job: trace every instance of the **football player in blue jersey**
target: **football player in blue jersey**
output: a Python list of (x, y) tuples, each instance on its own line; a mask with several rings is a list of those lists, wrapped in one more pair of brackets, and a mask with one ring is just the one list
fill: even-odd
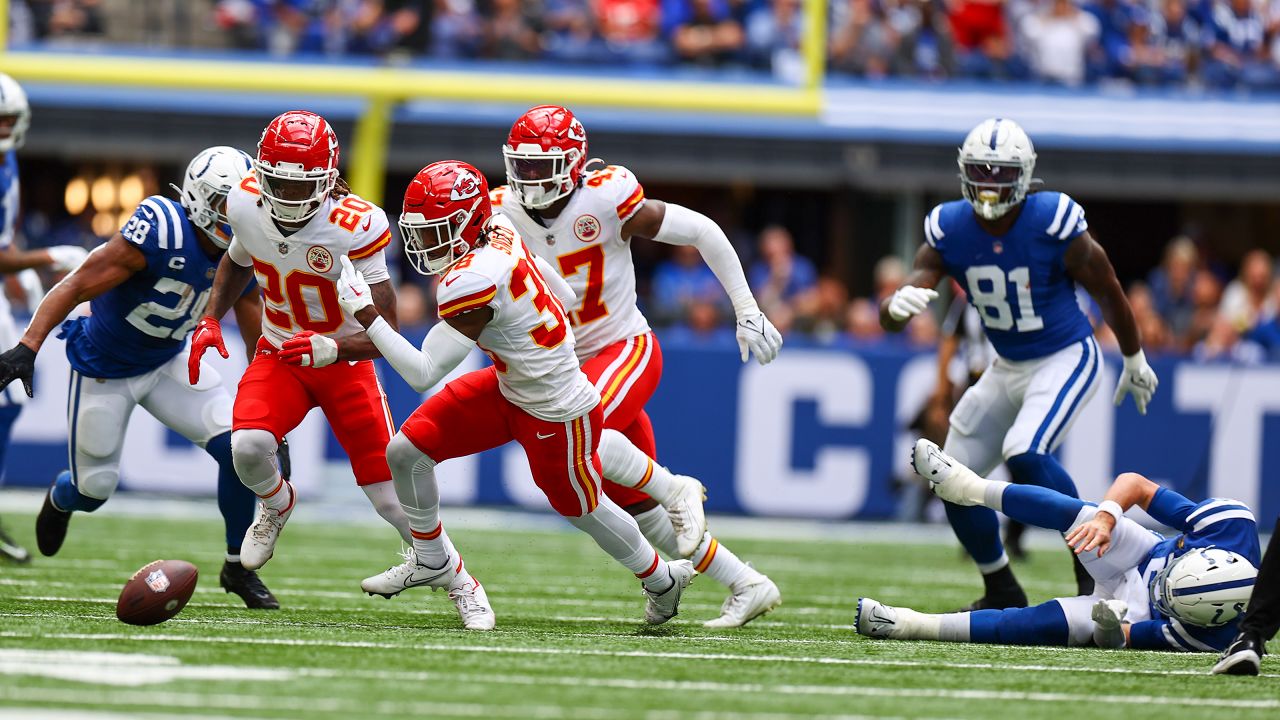
[[(1159, 381), (1143, 355), (1140, 333), (1126, 297), (1103, 247), (1089, 234), (1083, 208), (1064, 193), (1045, 191), (1029, 194), (1036, 157), (1030, 138), (1015, 122), (1005, 119), (988, 119), (971, 131), (960, 148), (958, 161), (964, 199), (937, 205), (924, 220), (925, 238), (905, 285), (881, 303), (881, 324), (889, 331), (900, 331), (938, 295), (933, 288), (948, 274), (966, 290), (969, 303), (978, 311), (998, 357), (979, 381), (965, 392), (951, 414), (945, 450), (984, 477), (1003, 461), (1016, 482), (1050, 488), (1074, 497), (1078, 494), (1070, 477), (1052, 454), (1099, 385), (1101, 356), (1090, 322), (1076, 300), (1077, 283), (1095, 299), (1118, 340), (1125, 363), (1114, 399), (1117, 404), (1132, 393), (1139, 412), (1144, 414)], [(946, 504), (948, 518), (957, 535), (984, 575), (985, 594), (966, 609), (1023, 607), (1028, 600), (1013, 574), (999, 536), (997, 515), (987, 507)], [(1092, 580), (1077, 562), (1077, 580), (1081, 594), (1090, 593)]]
[[(19, 343), (0, 357), (0, 388), (20, 378), (29, 397), (36, 355), (49, 334), (60, 324), (71, 369), (68, 412), (70, 469), (60, 474), (50, 487), (36, 522), (37, 547), (48, 557), (56, 554), (64, 542), (72, 512), (93, 512), (108, 499), (118, 485), (120, 458), (129, 418), (135, 406), (142, 406), (159, 421), (206, 450), (219, 464), (218, 502), (225, 521), (227, 553), (220, 577), (223, 588), (240, 596), (249, 608), (276, 609), (279, 603), (253, 571), (243, 568), (238, 557), (241, 541), (252, 520), (255, 498), (235, 475), (230, 444), (232, 401), (213, 367), (203, 367), (199, 384), (189, 385), (187, 338), (205, 311), (217, 265), (232, 240), (224, 212), (227, 192), (251, 171), (251, 159), (244, 153), (231, 147), (211, 147), (196, 155), (186, 170), (179, 202), (156, 194), (142, 201), (121, 231), (91, 253), (83, 265), (48, 292)], [(235, 305), (236, 317), (247, 347), (254, 348), (260, 334), (260, 301), (256, 292), (246, 291)], [(63, 322), (77, 305), (91, 300), (91, 315)]]
[[(30, 278), (36, 282), (20, 282), (29, 295), (39, 294), (39, 282), (32, 268), (47, 267), (57, 272), (74, 269), (88, 255), (84, 249), (76, 246), (58, 246), (32, 251), (20, 251), (12, 246), (19, 209), (19, 181), (16, 151), (22, 147), (30, 121), (30, 109), (25, 93), (19, 84), (6, 74), (0, 73), (0, 274), (18, 273), (20, 281)], [(0, 472), (2, 472), (12, 429), (26, 399), (21, 392), (0, 390)], [(18, 334), (4, 293), (0, 291), (0, 347), (9, 347), (16, 341)], [(29, 553), (0, 527), (0, 557), (20, 563), (29, 561)]]
[[(1255, 585), (1261, 555), (1256, 522), (1250, 509), (1235, 500), (1212, 499), (1197, 503), (1134, 472), (1118, 476), (1098, 506), (1049, 488), (984, 479), (927, 440), (918, 440), (911, 462), (940, 498), (963, 507), (988, 507), (1025, 523), (1061, 531), (1096, 583), (1092, 594), (1054, 599), (1033, 607), (978, 610), (937, 615), (884, 605), (869, 598), (860, 598), (854, 627), (859, 634), (880, 638), (1027, 645), (1068, 646), (1209, 652), (1225, 650), (1235, 636)], [(1180, 534), (1167, 539), (1124, 516), (1124, 512), (1135, 505)]]

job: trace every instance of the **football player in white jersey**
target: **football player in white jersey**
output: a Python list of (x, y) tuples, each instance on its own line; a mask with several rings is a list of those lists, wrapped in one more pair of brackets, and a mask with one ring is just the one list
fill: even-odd
[(725, 288), (737, 314), (737, 337), (744, 363), (752, 353), (762, 365), (774, 360), (782, 343), (781, 335), (761, 312), (747, 282), (740, 261), (723, 231), (710, 218), (675, 204), (646, 199), (640, 183), (626, 168), (614, 165), (588, 172), (587, 139), (582, 123), (564, 106), (544, 105), (530, 109), (516, 121), (503, 148), (508, 184), (491, 193), (495, 210), (509, 217), (529, 247), (567, 281), (578, 296), (571, 317), (582, 369), (601, 393), (605, 424), (599, 452), (603, 465), (605, 494), (634, 516), (648, 540), (669, 556), (691, 557), (697, 569), (731, 589), (720, 616), (705, 623), (709, 627), (739, 627), (780, 604), (779, 590), (769, 578), (744, 563), (706, 531), (701, 512), (702, 489), (696, 480), (673, 474), (653, 461), (657, 445), (644, 406), (661, 380), (662, 356), (658, 341), (637, 305), (635, 272), (630, 247), (631, 237), (644, 237), (670, 244), (695, 246)]
[(451, 381), (411, 415), (386, 449), (399, 498), (409, 517), (416, 557), (364, 582), (365, 591), (390, 596), (415, 585), (448, 588), (468, 629), (492, 629), (495, 619), (479, 584), (470, 580), (459, 556), (449, 543), (439, 519), (439, 494), (433, 467), (444, 460), (474, 454), (516, 440), (524, 447), (536, 483), (557, 511), (641, 580), (647, 597), (645, 619), (655, 625), (674, 617), (681, 594), (696, 573), (688, 559), (665, 563), (645, 539), (635, 521), (601, 493), (602, 476), (596, 451), (604, 421), (599, 392), (579, 368), (574, 337), (563, 303), (574, 296), (566, 283), (529, 251), (508, 219), (492, 212), (486, 180), (473, 166), (457, 161), (441, 161), (422, 169), (406, 191), (400, 223), (407, 259), (418, 272), (442, 275), (436, 291), (441, 321), (430, 330), (419, 352), (371, 307), (367, 282), (354, 267), (346, 267), (338, 291), (345, 308), (359, 320), (385, 358), (418, 392), (436, 385), (478, 345), (494, 364)]
[(192, 336), (190, 382), (198, 382), (201, 356), (211, 346), (226, 358), (219, 320), (255, 275), (264, 299), (262, 334), (254, 357), (239, 384), (233, 410), (232, 453), (240, 480), (261, 499), (241, 549), (241, 563), (255, 570), (270, 559), (279, 535), (296, 502), (293, 485), (278, 472), (274, 459), (279, 442), (315, 407), (320, 407), (350, 459), (355, 478), (381, 516), (410, 541), (408, 522), (395, 496), (384, 452), (394, 426), (371, 359), (379, 354), (361, 326), (339, 305), (335, 284), (340, 274), (339, 257), (350, 257), (370, 282), (373, 302), (389, 323), (395, 324), (395, 296), (382, 251), (391, 242), (387, 215), (373, 204), (347, 192), (338, 179), (338, 141), (332, 129), (322, 117), (302, 110), (278, 115), (262, 133), (253, 173), (227, 195), (227, 217), (235, 237), (217, 270), (207, 313)]
[[(75, 269), (87, 255), (87, 251), (77, 246), (57, 246), (31, 251), (19, 251), (13, 245), (19, 209), (20, 188), (16, 152), (23, 145), (31, 114), (26, 95), (21, 86), (7, 74), (0, 73), (0, 274), (16, 273), (32, 307), (39, 300), (40, 284), (33, 268), (48, 267), (58, 273)], [(18, 388), (0, 390), (0, 473), (2, 473), (12, 428), (26, 400), (26, 396)], [(12, 348), (20, 335), (11, 317), (7, 297), (0, 291), (0, 347)], [(28, 562), (31, 555), (0, 527), (0, 558), (19, 563)]]

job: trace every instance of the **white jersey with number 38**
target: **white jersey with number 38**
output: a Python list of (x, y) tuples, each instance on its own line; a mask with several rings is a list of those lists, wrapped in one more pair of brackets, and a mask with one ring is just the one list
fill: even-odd
[(624, 166), (609, 166), (587, 174), (561, 213), (544, 225), (530, 215), (504, 185), (490, 192), (494, 208), (509, 218), (532, 251), (549, 262), (568, 282), (579, 298), (577, 307), (573, 308), (572, 320), (578, 358), (585, 359), (592, 357), (611, 344), (649, 332), (649, 324), (637, 306), (635, 270), (629, 242), (622, 238), (622, 227), (645, 203), (643, 189), (637, 180)]
[(252, 174), (229, 192), (226, 212), (235, 235), (227, 256), (243, 267), (253, 267), (264, 299), (263, 335), (276, 348), (298, 332), (310, 331), (337, 339), (364, 331), (360, 324), (340, 308), (335, 285), (341, 273), (340, 257), (346, 254), (370, 285), (389, 280), (383, 251), (392, 238), (385, 211), (353, 194), (337, 200), (327, 196), (318, 212), (301, 228), (287, 236), (282, 234), (263, 206), (259, 206), (260, 192)]
[(442, 277), (436, 291), (440, 317), (447, 320), (488, 306), (494, 315), (479, 335), (478, 346), (489, 355), (497, 370), (500, 390), (506, 399), (539, 419), (554, 422), (568, 421), (589, 412), (599, 401), (598, 391), (582, 372), (574, 353), (575, 337), (560, 301), (548, 287), (531, 254), (506, 217), (495, 215), (486, 229), (488, 242), (459, 259)]

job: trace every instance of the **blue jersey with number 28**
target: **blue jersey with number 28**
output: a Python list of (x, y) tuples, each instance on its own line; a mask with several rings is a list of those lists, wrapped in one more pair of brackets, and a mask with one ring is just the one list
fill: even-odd
[(96, 378), (134, 377), (159, 367), (179, 353), (207, 305), (219, 256), (209, 257), (201, 247), (197, 230), (189, 221), (179, 202), (160, 196), (152, 196), (141, 202), (120, 233), (146, 257), (147, 266), (113, 289), (91, 301), (91, 316), (68, 321), (63, 327), (70, 365), (84, 376)]
[(1088, 229), (1082, 207), (1065, 194), (1045, 191), (1028, 195), (1013, 226), (1002, 236), (992, 236), (980, 226), (969, 202), (961, 200), (938, 205), (924, 218), (925, 240), (941, 254), (946, 271), (965, 289), (970, 304), (979, 312), (989, 339), (1001, 357), (1016, 361), (1042, 358), (1092, 335), (1092, 326), (1077, 302), (1075, 282), (1066, 273), (1063, 257), (1070, 242)]

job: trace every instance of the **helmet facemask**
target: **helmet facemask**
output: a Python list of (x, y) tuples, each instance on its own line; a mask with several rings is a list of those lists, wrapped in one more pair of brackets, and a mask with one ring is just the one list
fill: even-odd
[(476, 209), (484, 198), (480, 195), (468, 209), (460, 209), (445, 217), (428, 219), (421, 213), (403, 213), (398, 222), (404, 244), (406, 257), (417, 272), (424, 275), (439, 275), (444, 273), (458, 260), (469, 252), (470, 246), (462, 236), (464, 231), (472, 222)]
[(958, 161), (963, 195), (980, 217), (987, 220), (996, 220), (1005, 215), (1024, 200), (1031, 183), (1031, 170), (1026, 163), (1017, 161), (1003, 161), (966, 158), (962, 156)]
[(521, 144), (516, 150), (504, 144), (503, 151), (508, 185), (522, 206), (532, 209), (545, 209), (574, 191), (573, 170), (582, 160), (582, 152), (574, 147), (567, 151), (556, 148), (545, 150), (535, 144)]
[(314, 168), (309, 170), (296, 163), (280, 162), (273, 166), (261, 161), (254, 161), (255, 171), (262, 196), (266, 202), (268, 214), (275, 220), (288, 223), (299, 223), (310, 219), (319, 209), (335, 184), (338, 174), (337, 169)]

